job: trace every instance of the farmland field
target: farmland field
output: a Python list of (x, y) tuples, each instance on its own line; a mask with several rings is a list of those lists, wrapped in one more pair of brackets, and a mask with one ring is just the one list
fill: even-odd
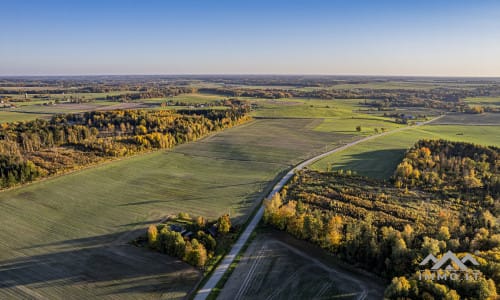
[(455, 113), (450, 113), (435, 122), (434, 124), (447, 124), (454, 125), (452, 124), (463, 125), (500, 125), (500, 114), (496, 113), (471, 114)]
[[(380, 130), (380, 128), (385, 128), (386, 130), (390, 130), (401, 127), (406, 125), (397, 124), (392, 120), (388, 118), (379, 117), (375, 116), (366, 116), (356, 115), (358, 116), (346, 117), (341, 117), (324, 119), (322, 123), (315, 128), (316, 131), (330, 132), (347, 133), (366, 136), (374, 134), (376, 130)], [(358, 132), (356, 129), (357, 126), (361, 126), (361, 130)]]
[(35, 101), (37, 102), (27, 102), (18, 104), (18, 107), (7, 110), (0, 111), (0, 123), (6, 122), (25, 121), (33, 120), (39, 118), (49, 118), (55, 114), (77, 113), (86, 111), (101, 110), (126, 109), (137, 109), (149, 107), (141, 103), (126, 103), (103, 101), (99, 101), (88, 103), (63, 103), (55, 105), (42, 105), (41, 102)]
[(199, 104), (208, 103), (228, 98), (223, 96), (210, 94), (196, 93), (190, 94), (183, 94), (171, 97), (156, 98), (144, 99), (140, 101), (147, 103), (160, 103), (169, 100), (176, 102), (182, 102), (192, 104)]
[[(114, 96), (124, 94), (129, 94), (138, 93), (135, 91), (113, 91), (98, 93), (83, 93), (81, 92), (73, 93), (70, 88), (66, 93), (36, 94), (28, 94), (27, 97), (30, 102), (36, 102), (40, 101), (44, 102), (58, 100), (70, 99), (71, 97), (76, 98), (87, 100), (97, 100), (95, 99), (103, 100), (107, 96)], [(18, 94), (2, 94), (0, 89), (0, 96), (7, 96), (11, 98), (19, 100), (20, 99), (24, 100), (26, 97), (23, 90), (31, 90), (32, 88), (35, 90), (52, 90), (58, 88), (52, 87), (41, 87), (37, 88), (29, 87), (20, 87), (14, 88), (10, 87), (4, 89), (14, 89), (12, 90), (20, 89)], [(23, 103), (22, 101), (17, 103)]]
[(24, 113), (8, 111), (0, 111), (0, 123), (23, 121), (33, 120), (38, 118), (49, 117), (49, 115), (47, 115), (39, 113)]
[[(109, 297), (123, 298), (136, 296), (147, 297), (167, 293), (181, 297), (190, 291), (200, 274), (187, 265), (164, 256), (160, 256), (123, 244), (133, 238), (135, 229), (141, 231), (150, 223), (157, 221), (166, 215), (182, 211), (213, 218), (227, 211), (242, 220), (263, 194), (277, 174), (312, 154), (337, 145), (337, 141), (353, 139), (352, 135), (320, 132), (312, 129), (322, 121), (309, 119), (295, 120), (258, 120), (226, 131), (196, 142), (182, 145), (169, 152), (157, 152), (107, 164), (94, 168), (43, 181), (0, 193), (0, 221), (2, 228), (0, 235), (0, 298), (36, 296), (59, 299), (70, 293), (76, 298)], [(140, 262), (141, 268), (130, 267), (136, 261)]]
[(295, 239), (282, 233), (272, 231), (270, 232), (258, 233), (256, 238), (250, 245), (217, 298), (225, 300), (240, 299), (328, 299), (336, 298), (343, 299), (356, 299), (364, 289), (367, 293), (367, 299), (378, 299), (382, 297), (383, 287), (373, 279), (332, 264), (325, 251), (309, 244)]
[(14, 111), (29, 113), (58, 114), (67, 113), (75, 113), (87, 111), (98, 110), (125, 109), (141, 108), (146, 107), (138, 103), (128, 103), (97, 101), (98, 102), (76, 104), (78, 103), (65, 103), (54, 105), (40, 105), (22, 106), (13, 110)]
[(403, 157), (406, 150), (414, 144), (418, 139), (445, 139), (459, 141), (465, 141), (480, 144), (500, 146), (500, 126), (478, 126), (456, 125), (425, 125), (425, 126), (391, 134), (362, 143), (340, 152), (333, 154), (314, 163), (310, 168), (318, 170), (326, 170), (327, 168), (351, 170), (358, 172), (359, 174), (377, 178), (386, 179), (392, 175), (397, 165)]
[(500, 97), (471, 97), (464, 99), (465, 102), (472, 105), (476, 105), (493, 106), (500, 106)]
[[(56, 94), (51, 94), (48, 99), (42, 100), (34, 100), (23, 102), (15, 102), (16, 107), (6, 110), (0, 111), (0, 122), (27, 121), (43, 117), (48, 118), (53, 114), (75, 113), (96, 110), (131, 109), (153, 108), (160, 109), (185, 109), (187, 106), (169, 106), (165, 108), (160, 108), (159, 104), (168, 100), (193, 105), (198, 104), (211, 103), (226, 98), (216, 95), (195, 93), (193, 94), (182, 94), (177, 96), (162, 98), (143, 99), (126, 103), (103, 100), (106, 95), (117, 95), (128, 92), (122, 92), (96, 93), (78, 93), (73, 95), (89, 100), (94, 98), (94, 101), (85, 103), (73, 103), (65, 102), (57, 104), (45, 105), (50, 101), (57, 99), (62, 99), (64, 95)], [(220, 106), (210, 108), (217, 109), (226, 109), (228, 107)], [(14, 98), (20, 98), (20, 95), (8, 95)]]
[(270, 100), (262, 102), (262, 107), (254, 112), (254, 116), (263, 117), (283, 117), (306, 118), (319, 118), (342, 117), (352, 114), (352, 111), (364, 107), (360, 104), (361, 100), (352, 99), (346, 100), (333, 100), (289, 99), (282, 100)]

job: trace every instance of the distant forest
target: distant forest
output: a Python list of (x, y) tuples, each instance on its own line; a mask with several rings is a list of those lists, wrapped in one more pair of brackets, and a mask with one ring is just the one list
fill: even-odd
[[(356, 84), (383, 84), (399, 78), (390, 78), (382, 79), (378, 78), (323, 76), (187, 76), (95, 76), (97, 77), (58, 78), (44, 79), (40, 78), (10, 79), (0, 79), (0, 94), (7, 95), (28, 94), (94, 93), (125, 92), (118, 95), (105, 95), (102, 100), (118, 101), (127, 102), (153, 98), (170, 97), (187, 93), (207, 93), (230, 97), (255, 97), (269, 99), (295, 98), (332, 99), (370, 99), (370, 105), (379, 110), (395, 107), (423, 107), (436, 108), (469, 113), (500, 112), (497, 106), (470, 106), (462, 101), (468, 97), (500, 97), (500, 82), (493, 79), (429, 79), (423, 82), (434, 82), (435, 86), (430, 85), (430, 89), (404, 88), (396, 88), (392, 87), (382, 88), (356, 87)], [(400, 78), (401, 82), (410, 84), (416, 84), (425, 79)], [(335, 88), (336, 85), (351, 84), (352, 88)], [(469, 88), (455, 87), (459, 84), (471, 84)], [(216, 84), (214, 87), (199, 84), (203, 82)], [(452, 84), (449, 86), (440, 86), (440, 84)], [(18, 98), (14, 101), (23, 101)], [(22, 90), (16, 89), (18, 85)]]
[(481, 113), (485, 111), (494, 112), (499, 112), (497, 108), (493, 107), (485, 107), (480, 109), (464, 104), (461, 100), (470, 97), (489, 96), (500, 95), (500, 88), (480, 87), (470, 90), (464, 90), (444, 89), (438, 88), (427, 91), (423, 90), (389, 89), (372, 89), (366, 88), (344, 89), (318, 89), (307, 91), (287, 88), (279, 89), (266, 89), (244, 88), (232, 87), (234, 88), (200, 88), (198, 92), (216, 94), (231, 97), (253, 97), (273, 99), (288, 98), (340, 99), (358, 99), (362, 100), (366, 99), (377, 100), (366, 103), (379, 110), (392, 107), (422, 107), (448, 109), (462, 112), (473, 113)]

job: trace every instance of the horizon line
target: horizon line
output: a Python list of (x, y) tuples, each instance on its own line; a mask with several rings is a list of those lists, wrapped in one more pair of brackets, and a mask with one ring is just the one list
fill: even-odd
[(308, 73), (233, 73), (102, 73), (98, 74), (92, 73), (83, 73), (81, 74), (0, 74), (0, 78), (13, 77), (91, 77), (108, 76), (117, 77), (124, 76), (122, 77), (131, 76), (300, 76), (313, 77), (317, 76), (334, 77), (396, 77), (419, 78), (496, 78), (500, 79), (500, 75), (433, 75), (417, 74), (413, 75), (405, 74), (334, 74)]

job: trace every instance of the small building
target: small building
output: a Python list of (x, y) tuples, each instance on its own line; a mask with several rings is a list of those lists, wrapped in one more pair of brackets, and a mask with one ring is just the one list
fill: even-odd
[(214, 225), (213, 225), (207, 229), (207, 232), (214, 238), (215, 238), (218, 232), (217, 227)]
[(181, 234), (185, 232), (186, 231), (182, 226), (174, 224), (171, 224), (170, 226), (170, 230), (177, 232), (180, 232)]

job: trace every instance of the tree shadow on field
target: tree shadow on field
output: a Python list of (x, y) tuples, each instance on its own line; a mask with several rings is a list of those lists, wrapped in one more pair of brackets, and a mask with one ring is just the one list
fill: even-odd
[(82, 248), (93, 247), (101, 245), (108, 245), (112, 243), (122, 235), (128, 233), (127, 231), (123, 231), (117, 233), (81, 238), (74, 239), (54, 242), (34, 244), (28, 247), (24, 247), (16, 250), (23, 250), (36, 248), (47, 247), (56, 247), (60, 250), (78, 247)]
[[(146, 249), (127, 244), (119, 239), (124, 236), (128, 236), (131, 232), (126, 231), (118, 233), (41, 245), (38, 248), (23, 250), (22, 254), (36, 251), (36, 254), (0, 261), (0, 299), (10, 298), (14, 294), (16, 298), (34, 298), (64, 299), (69, 294), (74, 298), (92, 299), (97, 297), (102, 298), (112, 297), (121, 299), (130, 297), (137, 298), (159, 297), (165, 293), (179, 297), (183, 297), (193, 289), (201, 275), (199, 271), (187, 264), (175, 258)], [(143, 227), (140, 231), (145, 232)]]
[(399, 163), (400, 163), (404, 156), (406, 149), (386, 149), (382, 150), (368, 151), (362, 153), (349, 155), (346, 159), (346, 163), (335, 164), (335, 169), (352, 170), (357, 172), (362, 175), (377, 178), (386, 178), (391, 176)]
[(205, 188), (210, 190), (213, 189), (221, 189), (233, 187), (244, 186), (250, 185), (248, 186), (257, 185), (264, 185), (268, 183), (268, 181), (264, 181), (256, 181), (241, 183), (236, 184), (232, 184), (210, 185), (212, 186)]
[(146, 205), (151, 204), (164, 203), (169, 201), (167, 200), (149, 200), (145, 201), (133, 202), (117, 205), (120, 206), (129, 206)]
[(147, 226), (151, 224), (155, 224), (159, 223), (164, 219), (158, 219), (150, 221), (136, 222), (120, 225), (120, 227), (139, 226)]
[(206, 199), (206, 197), (184, 197), (180, 198), (174, 197), (172, 199), (164, 200), (152, 200), (133, 202), (116, 205), (121, 207), (132, 206), (147, 205), (154, 204), (167, 203), (181, 201), (179, 200), (186, 201), (193, 201)]

